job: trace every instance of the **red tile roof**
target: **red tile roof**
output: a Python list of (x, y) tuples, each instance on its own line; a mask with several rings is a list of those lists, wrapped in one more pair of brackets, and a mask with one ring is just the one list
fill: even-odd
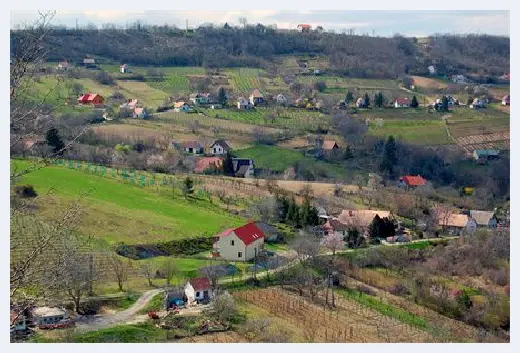
[(300, 28), (304, 28), (308, 29), (306, 28), (310, 29), (312, 26), (309, 24), (300, 24), (296, 27)]
[(199, 291), (204, 290), (211, 288), (211, 284), (209, 278), (205, 277), (200, 277), (202, 278), (198, 278), (190, 279), (189, 282), (195, 291)]
[(254, 242), (259, 239), (264, 238), (265, 236), (262, 230), (257, 227), (252, 221), (240, 227), (233, 229), (233, 231), (237, 237), (243, 241), (246, 246)]
[(416, 176), (406, 175), (408, 176), (403, 176), (401, 179), (409, 186), (423, 186), (427, 183), (426, 179), (425, 179), (420, 176)]
[(409, 99), (407, 98), (398, 98), (394, 101), (399, 105), (409, 105), (410, 103), (409, 104)]
[(335, 145), (337, 149), (339, 147), (337, 143), (333, 140), (324, 140), (323, 145), (322, 143), (322, 148), (325, 150), (331, 150), (335, 148)]
[(214, 164), (217, 168), (223, 165), (223, 158), (219, 157), (203, 157), (205, 158), (200, 158), (196, 160), (196, 166), (194, 170), (196, 172), (200, 173), (209, 168), (211, 164)]

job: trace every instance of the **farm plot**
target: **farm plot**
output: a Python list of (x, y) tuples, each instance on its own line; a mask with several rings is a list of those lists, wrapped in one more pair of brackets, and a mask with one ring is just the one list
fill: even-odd
[(301, 109), (279, 108), (264, 108), (260, 107), (250, 111), (234, 109), (218, 110), (203, 110), (204, 113), (212, 117), (219, 117), (239, 121), (243, 121), (252, 124), (283, 128), (292, 128), (310, 130), (314, 130), (320, 127), (325, 127), (329, 125), (329, 120), (326, 115), (320, 112)]
[(482, 149), (497, 149), (501, 150), (510, 148), (510, 132), (504, 132), (502, 133), (494, 133), (482, 135), (476, 135), (460, 137), (456, 138), (457, 144), (466, 152), (471, 154), (473, 150)]
[(382, 137), (387, 137), (392, 135), (397, 139), (411, 144), (426, 145), (443, 145), (452, 143), (448, 137), (443, 122), (438, 120), (389, 120), (377, 119), (369, 121), (369, 134), (373, 136)]
[(258, 69), (248, 68), (240, 68), (236, 70), (230, 70), (231, 81), (231, 85), (234, 90), (238, 93), (244, 95), (249, 95), (254, 89), (258, 89), (261, 91), (263, 87), (262, 86), (258, 76), (262, 70)]
[(336, 304), (338, 310), (328, 310), (315, 304), (303, 297), (299, 297), (287, 291), (275, 288), (250, 291), (242, 291), (232, 294), (237, 298), (244, 300), (249, 303), (267, 310), (272, 314), (285, 320), (303, 330), (306, 334), (306, 339), (311, 342), (422, 342), (431, 341), (432, 337), (425, 332), (378, 313), (351, 300), (338, 298)]
[(506, 119), (494, 118), (496, 119), (476, 120), (456, 120), (454, 121), (450, 119), (446, 121), (448, 127), (452, 136), (456, 138), (467, 136), (483, 135), (501, 133), (509, 133), (510, 129), (510, 121), (507, 117)]
[(146, 83), (145, 82), (133, 81), (118, 80), (117, 83), (119, 87), (121, 87), (122, 91), (125, 96), (138, 98), (144, 106), (149, 107), (156, 107), (161, 105), (167, 97), (166, 93), (158, 89), (153, 88)]
[[(154, 115), (159, 121), (167, 123), (177, 124), (191, 128), (195, 123), (202, 128), (211, 129), (217, 128), (223, 133), (231, 134), (236, 133), (244, 135), (251, 135), (256, 126), (251, 124), (230, 120), (213, 118), (200, 114), (199, 115), (173, 112), (166, 112), (164, 113), (158, 113)], [(270, 127), (263, 127), (266, 134), (275, 134), (280, 133), (284, 130)]]

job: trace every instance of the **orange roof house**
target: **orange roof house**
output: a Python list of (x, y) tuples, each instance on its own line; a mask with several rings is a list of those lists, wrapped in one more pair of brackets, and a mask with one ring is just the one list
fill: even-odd
[(400, 177), (398, 182), (398, 186), (417, 187), (424, 186), (427, 184), (427, 180), (420, 176), (420, 175), (415, 176), (409, 175), (405, 175), (407, 176)]

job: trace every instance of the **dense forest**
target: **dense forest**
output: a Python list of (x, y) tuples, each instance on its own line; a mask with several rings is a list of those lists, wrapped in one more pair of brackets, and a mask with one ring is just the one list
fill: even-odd
[[(197, 28), (193, 33), (173, 27), (136, 25), (128, 30), (107, 26), (102, 29), (89, 28), (81, 29), (54, 28), (47, 38), (47, 61), (67, 60), (80, 63), (86, 55), (110, 63), (127, 63), (135, 65), (223, 67), (244, 66), (268, 68), (275, 58), (282, 55), (324, 55), (328, 57), (330, 70), (338, 74), (355, 77), (378, 78), (396, 78), (403, 74), (426, 74), (428, 65), (436, 65), (439, 75), (472, 74), (484, 76), (499, 76), (509, 71), (510, 38), (482, 35), (455, 36), (451, 35), (432, 36), (426, 39), (408, 38), (397, 35), (393, 37), (376, 37), (316, 32), (306, 33), (276, 29), (259, 25), (240, 28), (227, 26), (219, 27), (210, 26)], [(27, 31), (11, 31), (11, 52), (15, 53)]]

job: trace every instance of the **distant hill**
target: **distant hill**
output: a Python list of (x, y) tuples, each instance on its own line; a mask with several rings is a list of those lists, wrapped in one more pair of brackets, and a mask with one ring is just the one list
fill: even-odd
[[(142, 26), (131, 29), (73, 29), (55, 28), (47, 39), (47, 61), (59, 61), (65, 59), (74, 62), (81, 62), (86, 55), (93, 56), (101, 63), (165, 66), (202, 66), (207, 68), (248, 66), (269, 69), (280, 56), (293, 55), (319, 55), (328, 57), (328, 69), (339, 75), (364, 78), (396, 78), (405, 74), (427, 74), (429, 65), (435, 65), (439, 75), (472, 74), (484, 76), (499, 76), (509, 71), (510, 38), (485, 35), (452, 36), (444, 35), (425, 38), (385, 37), (376, 37), (314, 32), (308, 33), (275, 29), (258, 25), (244, 28), (200, 27), (193, 33), (167, 26)], [(24, 36), (24, 31), (11, 31), (11, 50), (16, 52), (18, 43)]]

